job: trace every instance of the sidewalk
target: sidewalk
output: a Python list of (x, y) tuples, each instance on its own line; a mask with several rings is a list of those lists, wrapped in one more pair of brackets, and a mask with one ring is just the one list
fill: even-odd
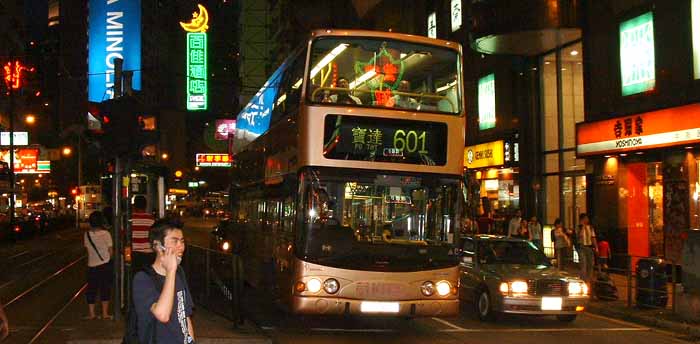
[[(82, 294), (60, 315), (45, 334), (41, 338), (40, 343), (101, 344), (121, 343), (124, 332), (125, 315), (120, 321), (110, 320), (83, 320), (82, 318), (87, 312), (87, 304)], [(234, 329), (231, 321), (210, 312), (197, 306), (193, 318), (197, 344), (218, 343), (271, 343), (270, 339), (258, 332), (255, 327), (247, 323), (238, 328)], [(99, 314), (99, 304), (97, 308)]]
[[(604, 300), (599, 300), (592, 297), (587, 308), (587, 312), (656, 328), (695, 338), (700, 340), (700, 323), (688, 322), (673, 312), (672, 306), (673, 298), (673, 291), (669, 283), (668, 292), (668, 302), (666, 308), (641, 308), (636, 306), (635, 294), (635, 281), (630, 281), (632, 282), (630, 290), (632, 294), (629, 299), (630, 306), (628, 308), (628, 285), (627, 276), (619, 274), (611, 273), (609, 275), (617, 289), (617, 293), (618, 299), (610, 301)], [(568, 272), (575, 275), (579, 272), (575, 269), (567, 269)]]

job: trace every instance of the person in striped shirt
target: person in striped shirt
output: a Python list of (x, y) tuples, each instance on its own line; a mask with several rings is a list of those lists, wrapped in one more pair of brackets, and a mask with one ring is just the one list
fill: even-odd
[(149, 241), (149, 232), (151, 227), (155, 221), (153, 215), (146, 212), (146, 198), (140, 194), (134, 197), (132, 216), (130, 220), (131, 224), (131, 243), (132, 271), (139, 271), (153, 262), (155, 256)]

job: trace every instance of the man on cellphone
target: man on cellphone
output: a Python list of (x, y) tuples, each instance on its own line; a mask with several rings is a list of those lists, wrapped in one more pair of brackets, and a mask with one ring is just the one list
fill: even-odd
[(133, 299), (138, 321), (139, 338), (142, 343), (150, 343), (154, 338), (157, 343), (194, 343), (194, 330), (191, 319), (193, 302), (184, 275), (179, 267), (185, 248), (185, 241), (181, 225), (170, 219), (165, 219), (155, 222), (149, 233), (149, 240), (156, 255), (152, 265), (135, 275), (133, 283)]

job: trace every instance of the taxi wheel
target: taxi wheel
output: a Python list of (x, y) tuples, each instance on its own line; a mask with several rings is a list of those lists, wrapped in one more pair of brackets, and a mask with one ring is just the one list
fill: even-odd
[(558, 315), (556, 316), (559, 321), (566, 322), (572, 322), (576, 319), (577, 315), (573, 314), (575, 315)]
[(490, 321), (495, 318), (493, 309), (488, 291), (485, 287), (477, 291), (477, 296), (475, 305), (476, 311), (478, 316), (481, 321)]

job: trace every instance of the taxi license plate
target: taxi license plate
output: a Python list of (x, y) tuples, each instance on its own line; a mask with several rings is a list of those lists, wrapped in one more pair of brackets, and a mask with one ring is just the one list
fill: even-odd
[(562, 309), (562, 298), (560, 297), (543, 297), (541, 301), (541, 310), (557, 310), (557, 311)]
[(399, 313), (399, 303), (395, 302), (381, 302), (363, 301), (361, 304), (361, 313)]

